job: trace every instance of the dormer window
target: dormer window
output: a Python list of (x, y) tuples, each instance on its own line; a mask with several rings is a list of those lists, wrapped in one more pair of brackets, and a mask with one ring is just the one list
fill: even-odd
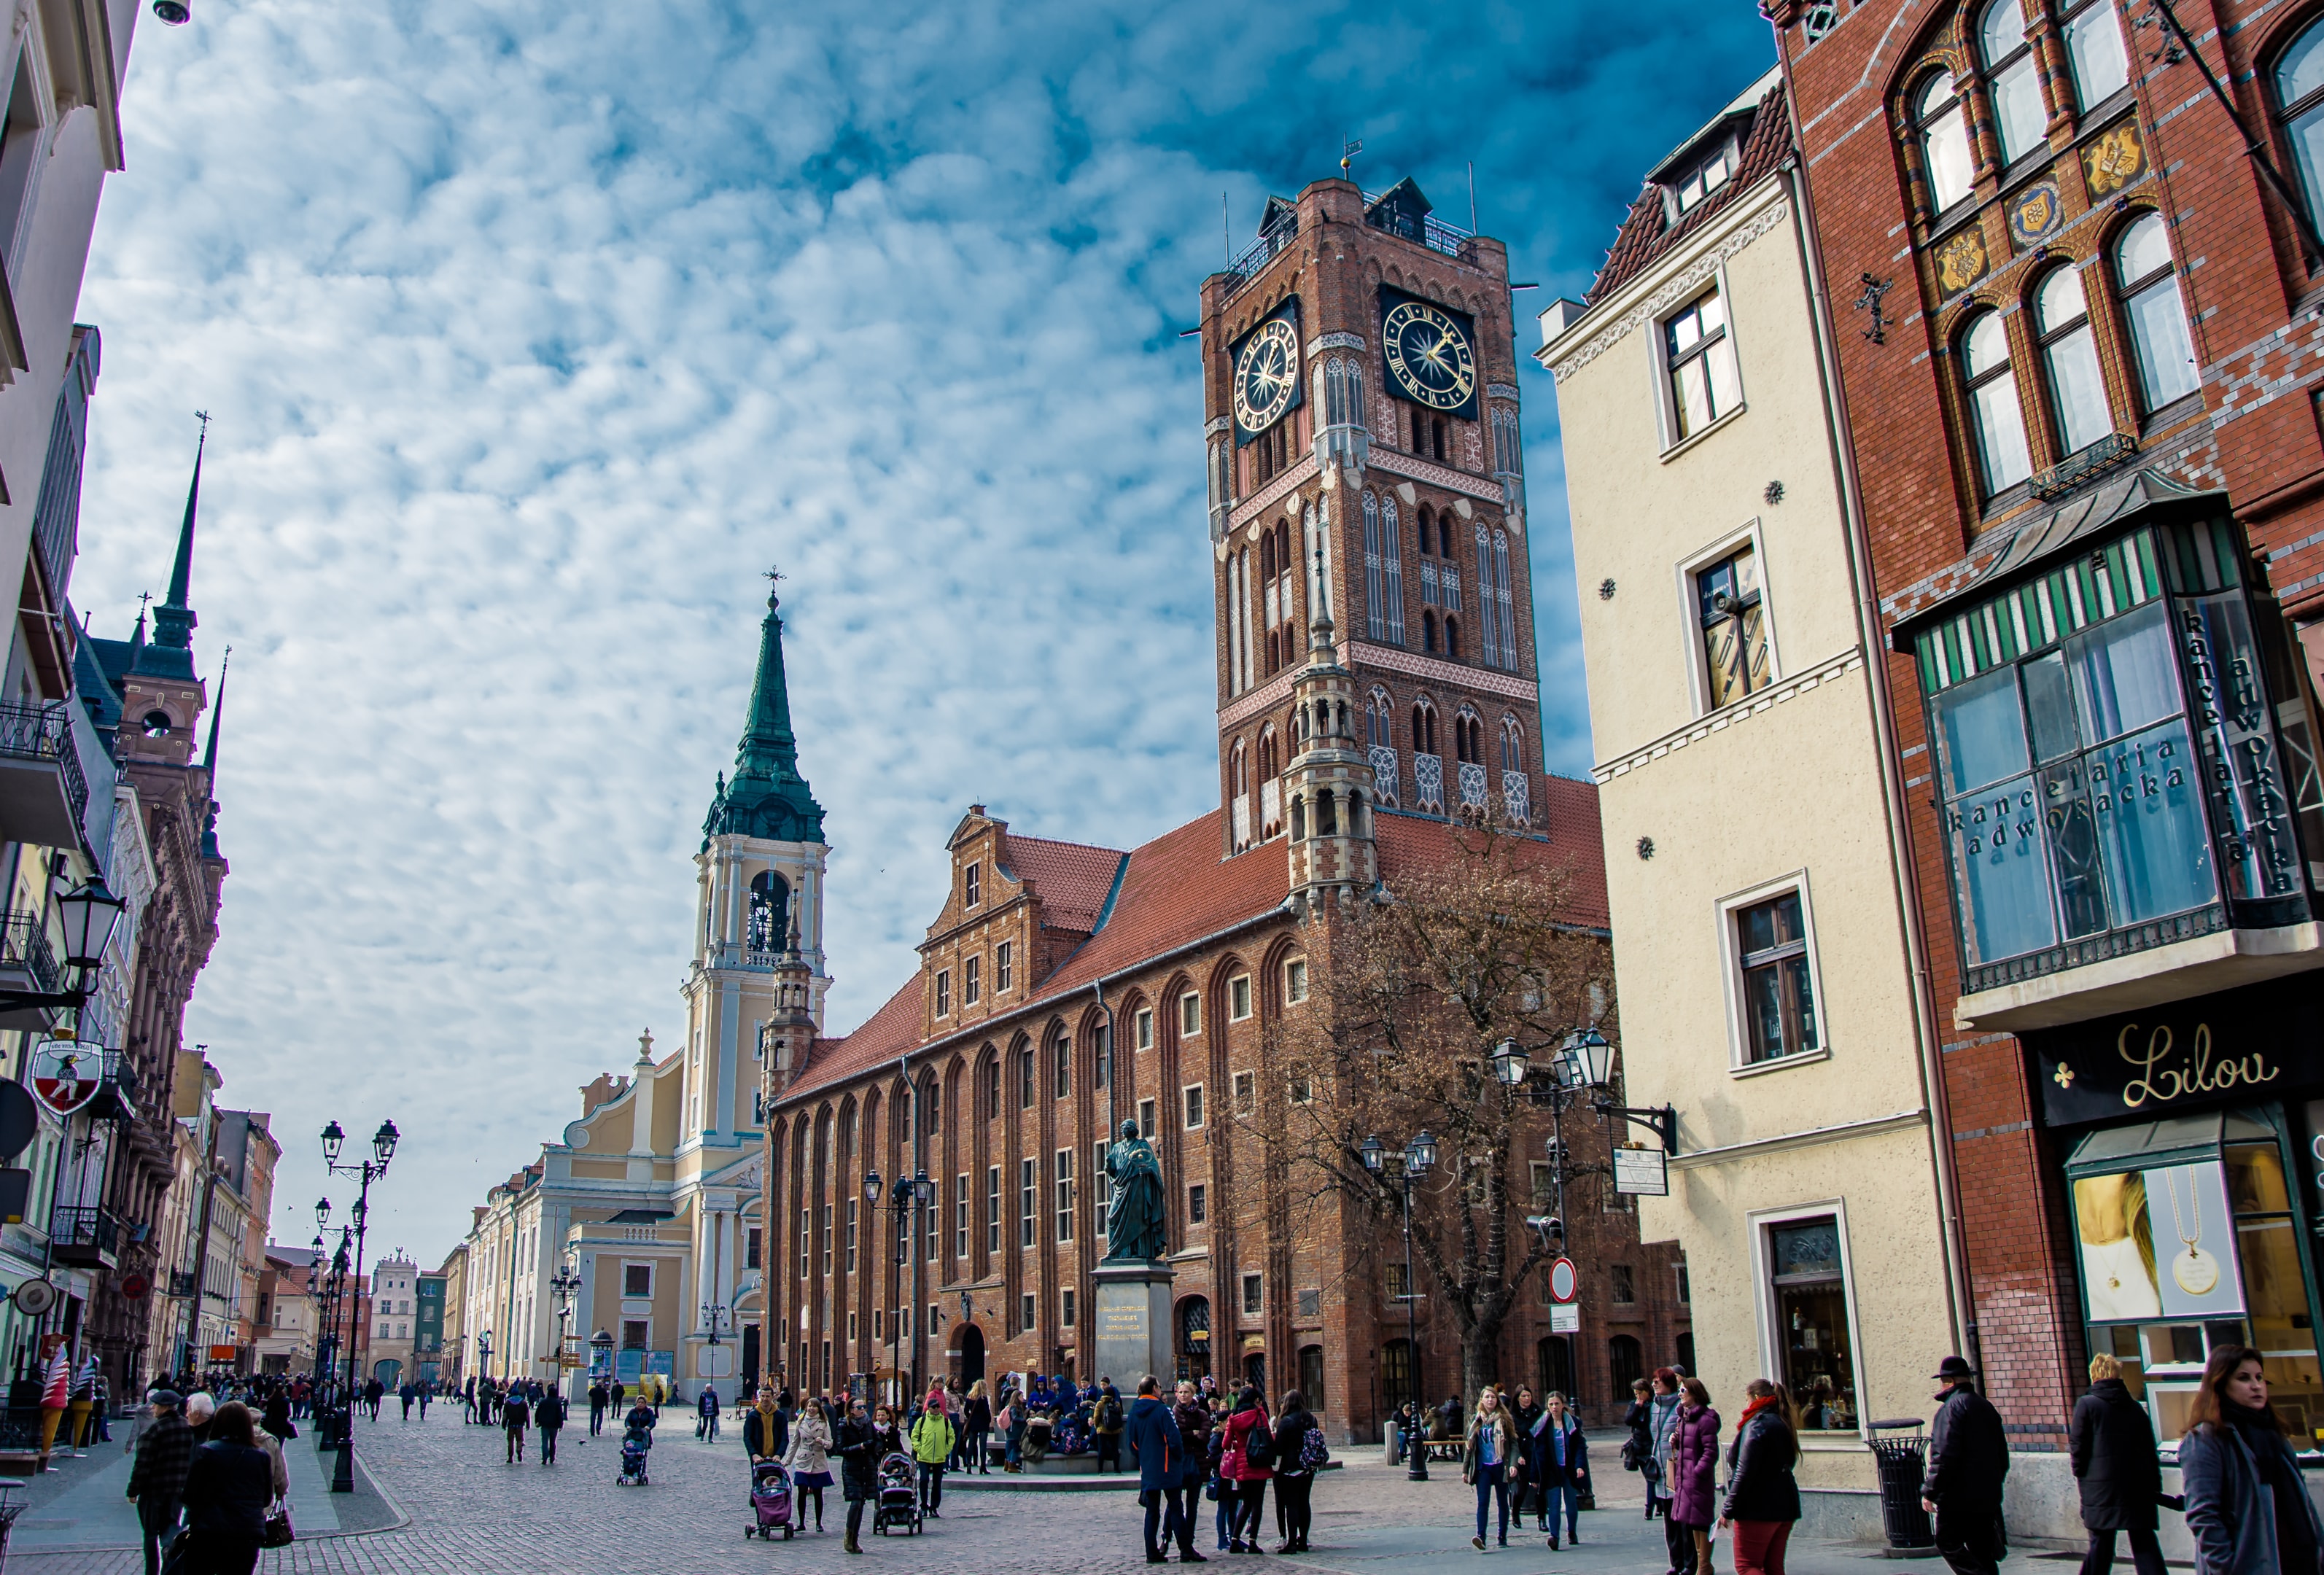
[(971, 907), (978, 906), (981, 900), (980, 890), (981, 862), (972, 862), (966, 867), (964, 878), (964, 906)]
[(1673, 187), (1678, 212), (1683, 215), (1727, 183), (1735, 172), (1735, 146), (1730, 143), (1723, 145), (1709, 158), (1687, 171)]

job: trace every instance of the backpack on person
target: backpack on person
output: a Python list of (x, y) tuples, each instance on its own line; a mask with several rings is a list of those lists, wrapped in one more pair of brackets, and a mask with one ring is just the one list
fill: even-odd
[(1275, 1464), (1275, 1454), (1272, 1435), (1266, 1423), (1264, 1414), (1260, 1412), (1259, 1420), (1246, 1435), (1243, 1450), (1246, 1467), (1255, 1469), (1271, 1469)]
[(1122, 1424), (1122, 1414), (1119, 1401), (1110, 1395), (1101, 1400), (1095, 1423), (1095, 1430), (1102, 1432), (1119, 1432)]
[(1331, 1459), (1326, 1439), (1320, 1426), (1311, 1424), (1304, 1435), (1299, 1456), (1299, 1466), (1305, 1470), (1311, 1473), (1321, 1469)]

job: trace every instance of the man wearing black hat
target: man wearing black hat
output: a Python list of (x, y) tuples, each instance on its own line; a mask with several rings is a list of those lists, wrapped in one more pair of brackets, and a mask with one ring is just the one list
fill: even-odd
[(1923, 1488), (1923, 1507), (1934, 1515), (1938, 1549), (1957, 1575), (1996, 1575), (2006, 1547), (2002, 1526), (2003, 1486), (2009, 1466), (2005, 1431), (1997, 1412), (1972, 1386), (1973, 1369), (1961, 1356), (1947, 1356), (1934, 1377), (1946, 1386), (1935, 1397), (1940, 1404), (1932, 1427), (1929, 1471)]
[(194, 1432), (180, 1414), (180, 1395), (164, 1387), (149, 1395), (153, 1420), (138, 1441), (125, 1496), (136, 1504), (143, 1534), (146, 1575), (159, 1575), (161, 1552), (178, 1520), (195, 1445)]

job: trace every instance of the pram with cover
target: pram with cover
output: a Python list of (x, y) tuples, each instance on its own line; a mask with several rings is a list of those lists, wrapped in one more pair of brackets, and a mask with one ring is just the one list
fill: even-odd
[(889, 1534), (891, 1527), (900, 1528), (917, 1536), (924, 1524), (917, 1491), (917, 1473), (913, 1460), (901, 1452), (889, 1454), (880, 1462), (877, 1474), (878, 1492), (872, 1527), (876, 1534)]
[(651, 1442), (650, 1431), (641, 1428), (632, 1428), (625, 1432), (621, 1443), (621, 1468), (616, 1485), (648, 1485), (647, 1462)]
[(755, 1522), (746, 1529), (746, 1537), (754, 1534), (763, 1539), (770, 1539), (778, 1528), (786, 1541), (793, 1536), (793, 1485), (790, 1470), (780, 1462), (770, 1459), (753, 1463), (750, 1497)]

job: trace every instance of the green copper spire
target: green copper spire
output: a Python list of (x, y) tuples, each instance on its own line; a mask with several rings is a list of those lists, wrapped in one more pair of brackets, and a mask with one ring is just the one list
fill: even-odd
[(823, 812), (798, 769), (796, 741), (789, 714), (778, 597), (770, 593), (762, 627), (760, 657), (748, 714), (737, 751), (734, 776), (716, 792), (704, 827), (706, 839), (715, 834), (738, 834), (775, 841), (821, 843)]

